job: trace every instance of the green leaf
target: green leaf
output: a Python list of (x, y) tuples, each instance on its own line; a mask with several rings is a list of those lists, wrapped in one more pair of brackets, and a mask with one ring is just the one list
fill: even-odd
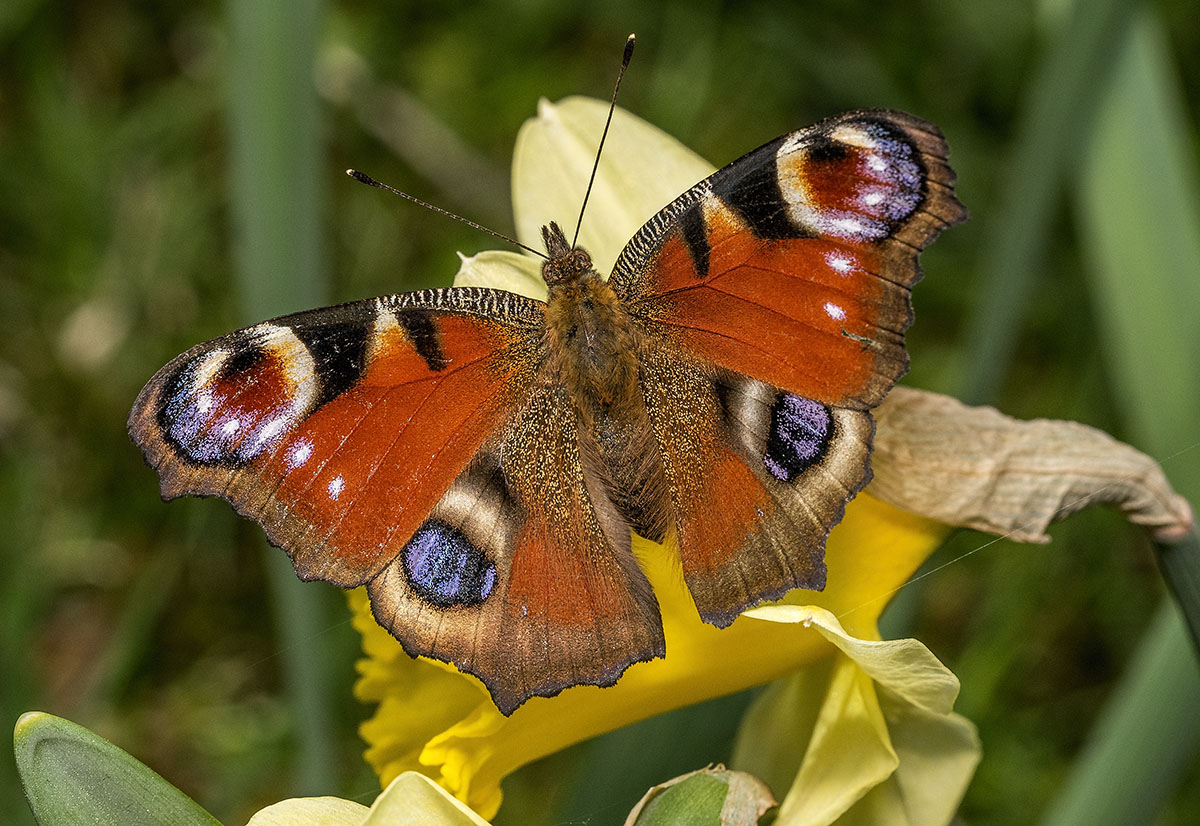
[(20, 717), (14, 730), (14, 748), (17, 767), (31, 808), (41, 826), (70, 826), (74, 824), (110, 824), (158, 826), (168, 823), (178, 826), (219, 826), (219, 822), (197, 804), (149, 768), (124, 751), (83, 727), (61, 718), (40, 712), (29, 712)]

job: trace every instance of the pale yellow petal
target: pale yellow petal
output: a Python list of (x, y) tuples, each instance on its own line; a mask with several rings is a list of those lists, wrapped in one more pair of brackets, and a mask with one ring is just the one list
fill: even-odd
[(925, 646), (915, 639), (880, 641), (876, 639), (859, 639), (848, 634), (833, 613), (815, 606), (773, 605), (749, 610), (744, 616), (781, 623), (793, 623), (816, 628), (818, 632), (852, 659), (872, 679), (913, 705), (943, 714), (951, 710), (959, 689), (959, 681)]
[[(618, 108), (614, 117), (580, 233), (579, 245), (590, 252), (597, 270), (607, 275), (624, 245), (642, 224), (677, 196), (713, 172), (715, 168), (667, 133)], [(526, 121), (518, 134), (513, 161), (513, 198), (518, 240), (541, 250), (540, 227), (556, 220), (570, 237), (574, 230), (607, 114), (609, 103), (582, 97), (570, 97), (556, 104), (544, 100), (539, 103), (537, 118)]]
[(460, 255), (460, 268), (454, 279), (454, 287), (474, 286), (500, 289), (544, 301), (547, 296), (547, 287), (541, 275), (540, 260), (529, 255), (506, 251), (483, 251), (473, 256)]
[[(901, 760), (897, 770), (884, 785), (896, 787), (896, 794), (887, 796), (898, 803), (904, 815), (903, 823), (913, 826), (938, 826), (952, 822), (981, 757), (982, 749), (977, 730), (972, 722), (955, 713), (940, 714), (903, 702), (886, 690), (879, 690), (879, 699), (894, 749)], [(874, 824), (882, 822), (878, 816), (870, 816), (848, 823)]]
[(365, 821), (369, 811), (367, 807), (352, 801), (334, 797), (312, 797), (289, 799), (273, 804), (259, 811), (247, 821), (247, 826), (361, 826)]
[(871, 679), (846, 656), (838, 656), (827, 694), (799, 771), (782, 801), (776, 822), (777, 826), (826, 826), (833, 823), (855, 803), (894, 772), (899, 762), (888, 738), (886, 726)]
[(406, 772), (397, 777), (378, 798), (364, 821), (362, 826), (489, 826), (486, 821), (464, 804), (450, 795), (440, 786), (424, 775), (414, 772)]
[(951, 711), (959, 681), (925, 647), (915, 640), (881, 641), (851, 637), (831, 613), (815, 606), (767, 606), (746, 613), (750, 617), (812, 628), (842, 652), (826, 684), (826, 674), (812, 667), (776, 685), (756, 701), (740, 730), (733, 766), (764, 776), (778, 795), (790, 784), (777, 823), (786, 826), (872, 824), (876, 826), (939, 826), (950, 821), (978, 762), (981, 750), (973, 724)]
[(885, 690), (879, 690), (879, 699), (893, 747), (899, 761), (896, 771), (879, 785), (871, 789), (835, 822), (836, 826), (944, 826), (952, 821), (981, 756), (981, 750), (976, 729), (969, 721), (957, 714), (937, 715), (893, 700)]

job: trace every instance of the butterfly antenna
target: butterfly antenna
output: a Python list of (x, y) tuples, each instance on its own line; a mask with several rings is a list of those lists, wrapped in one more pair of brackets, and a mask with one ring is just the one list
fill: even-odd
[(546, 253), (533, 248), (503, 234), (481, 225), (447, 210), (436, 206), (386, 184), (382, 183), (355, 169), (347, 169), (346, 174), (360, 183), (385, 190), (406, 199), (430, 210), (463, 223), (475, 229), (491, 235), (499, 239), (548, 260)]
[(635, 44), (635, 34), (630, 34), (625, 45), (622, 62), (615, 85), (606, 122), (597, 152), (591, 174), (580, 211), (574, 235), (570, 247), (575, 248), (582, 223), (583, 217), (597, 173), (599, 161), (604, 144), (612, 119), (619, 89), (622, 79), (631, 60)]

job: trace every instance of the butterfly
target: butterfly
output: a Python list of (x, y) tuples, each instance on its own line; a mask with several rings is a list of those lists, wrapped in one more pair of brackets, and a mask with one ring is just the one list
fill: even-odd
[(612, 685), (630, 665), (667, 655), (658, 603), (631, 550), (631, 532), (663, 544), (677, 559), (701, 619), (725, 628), (745, 609), (798, 588), (820, 590), (825, 584), (824, 542), (849, 501), (867, 483), (874, 425), (870, 412), (908, 368), (903, 335), (912, 318), (910, 289), (921, 276), (917, 255), (942, 229), (965, 220), (940, 130), (915, 116), (890, 110), (860, 110), (781, 136), (724, 167), (668, 203), (630, 239), (606, 280), (554, 222), (544, 227), (546, 302), (479, 286), (435, 289), (370, 299), (280, 317), (197, 345), (159, 370), (140, 393), (128, 420), (129, 433), (159, 477), (164, 500), (188, 494), (223, 497), (288, 553), (300, 578), (367, 588), (374, 616), (414, 656), (434, 657), (478, 677), (506, 716), (532, 696), (552, 696), (576, 684)]

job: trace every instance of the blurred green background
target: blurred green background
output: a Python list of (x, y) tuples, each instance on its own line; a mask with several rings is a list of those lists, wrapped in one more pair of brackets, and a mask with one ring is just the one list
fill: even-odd
[[(941, 124), (973, 221), (949, 232), (924, 255), (907, 383), (997, 405), (1016, 416), (1071, 418), (1101, 427), (1157, 457), (1184, 495), (1200, 500), (1200, 241), (1195, 126), (1200, 90), (1200, 19), (1192, 2), (942, 0), (886, 5), (873, 2), (612, 2), (591, 8), (569, 3), (161, 2), (6, 0), (0, 7), (0, 702), (6, 727), (31, 708), (71, 718), (127, 748), (231, 825), (271, 801), (297, 794), (336, 794), (370, 802), (378, 785), (361, 760), (355, 725), (369, 713), (349, 696), (357, 647), (340, 593), (324, 584), (298, 585), (283, 555), (220, 502), (159, 502), (156, 480), (125, 436), (124, 419), (139, 388), (159, 366), (192, 344), (243, 325), (310, 306), (449, 283), (460, 251), (494, 248), (493, 239), (350, 182), (341, 171), (354, 165), (432, 202), (509, 232), (508, 164), (513, 138), (539, 97), (608, 96), (626, 33), (640, 38), (621, 104), (721, 164), (780, 134), (846, 108), (902, 107)], [(1200, 817), (1200, 683), (1169, 612), (1149, 541), (1111, 512), (1093, 509), (1054, 527), (1051, 547), (1019, 546), (964, 531), (931, 561), (949, 565), (904, 592), (886, 618), (891, 633), (917, 635), (962, 678), (959, 710), (979, 724), (985, 758), (961, 811), (965, 823), (1195, 823)], [(745, 696), (662, 717), (548, 759), (511, 779), (504, 823), (618, 823), (648, 784), (725, 757)], [(0, 759), (0, 819), (30, 823), (8, 751)]]

